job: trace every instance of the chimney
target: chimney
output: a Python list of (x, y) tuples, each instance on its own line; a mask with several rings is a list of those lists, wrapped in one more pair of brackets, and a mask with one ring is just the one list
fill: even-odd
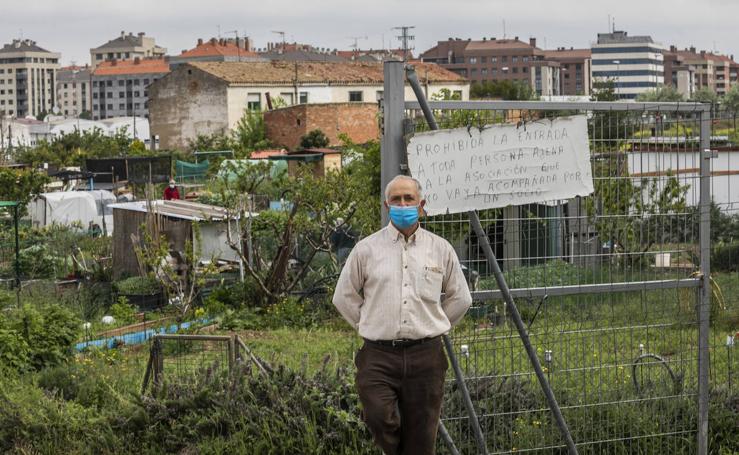
[(140, 61), (140, 56), (139, 58), (138, 56), (134, 58), (134, 64), (136, 65), (140, 64), (141, 60)]
[(211, 38), (209, 41), (211, 45), (216, 45), (217, 43), (217, 42), (216, 38)]
[(141, 37), (145, 36), (145, 32), (138, 32), (137, 36), (141, 38)]
[(529, 43), (531, 47), (536, 47), (536, 45), (537, 41), (535, 37), (530, 37), (529, 39)]
[(706, 52), (705, 50), (701, 50), (700, 52), (700, 56), (703, 58), (705, 58)]
[(696, 53), (696, 48), (693, 46), (692, 45), (689, 49), (690, 52), (692, 53)]
[(201, 38), (200, 37), (197, 41), (197, 45), (199, 46), (203, 44), (203, 39)]
[(121, 37), (125, 37), (125, 31), (121, 31)]
[(249, 37), (245, 37), (244, 40), (244, 49), (249, 52), (252, 51), (252, 45), (251, 41)]
[(514, 40), (517, 41), (519, 40), (519, 37), (517, 36), (515, 36)]
[(676, 46), (672, 45), (670, 47), (670, 52), (675, 52), (677, 51)]
[(111, 60), (111, 66), (116, 66), (117, 64), (117, 58), (116, 60), (115, 58)]

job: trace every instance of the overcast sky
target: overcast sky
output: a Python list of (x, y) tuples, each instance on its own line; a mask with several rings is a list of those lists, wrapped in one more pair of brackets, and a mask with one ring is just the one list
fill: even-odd
[(145, 32), (172, 55), (193, 47), (198, 38), (222, 37), (232, 37), (237, 29), (240, 36), (251, 36), (255, 47), (265, 47), (267, 42), (282, 39), (272, 31), (285, 31), (287, 40), (332, 48), (349, 49), (355, 36), (361, 48), (399, 47), (396, 26), (415, 25), (415, 55), (449, 37), (480, 39), (484, 36), (503, 38), (504, 28), (507, 37), (519, 36), (523, 40), (536, 36), (540, 48), (573, 47), (589, 47), (598, 33), (608, 31), (608, 14), (615, 20), (616, 29), (625, 30), (631, 35), (648, 34), (663, 44), (717, 51), (739, 57), (739, 0), (623, 0), (619, 1), (529, 0), (506, 1), (488, 0), (319, 0), (240, 0), (42, 0), (20, 1), (3, 0), (0, 15), (0, 44), (20, 37), (33, 39), (43, 48), (62, 53), (62, 62), (89, 63), (89, 49), (116, 37), (121, 32)]

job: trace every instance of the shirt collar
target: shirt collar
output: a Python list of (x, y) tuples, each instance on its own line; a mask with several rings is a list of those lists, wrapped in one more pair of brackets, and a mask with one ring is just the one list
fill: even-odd
[[(386, 229), (389, 234), (390, 238), (394, 243), (404, 239), (404, 235), (391, 223), (393, 222), (388, 222)], [(423, 228), (419, 225), (415, 232), (409, 237), (407, 243), (415, 243), (419, 235), (422, 235)]]

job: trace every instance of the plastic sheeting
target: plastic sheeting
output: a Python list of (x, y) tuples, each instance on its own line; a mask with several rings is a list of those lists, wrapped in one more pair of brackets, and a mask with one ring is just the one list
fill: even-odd
[(95, 190), (93, 191), (70, 191), (64, 192), (42, 193), (29, 204), (28, 211), (33, 227), (42, 227), (54, 224), (70, 226), (77, 224), (83, 229), (87, 229), (91, 221), (96, 224), (110, 236), (113, 229), (113, 222), (112, 209), (108, 206), (116, 202), (116, 198), (111, 192), (103, 190)]

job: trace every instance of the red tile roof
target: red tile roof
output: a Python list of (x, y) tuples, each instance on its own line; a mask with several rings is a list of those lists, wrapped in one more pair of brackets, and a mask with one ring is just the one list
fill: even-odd
[(99, 76), (129, 74), (167, 73), (170, 71), (169, 64), (165, 59), (137, 59), (128, 60), (114, 60), (101, 62), (94, 71), (92, 75)]
[(180, 53), (180, 57), (191, 57), (214, 56), (231, 56), (254, 57), (258, 57), (257, 53), (239, 47), (234, 42), (230, 42), (221, 43), (216, 40), (211, 40), (198, 45), (194, 48)]

